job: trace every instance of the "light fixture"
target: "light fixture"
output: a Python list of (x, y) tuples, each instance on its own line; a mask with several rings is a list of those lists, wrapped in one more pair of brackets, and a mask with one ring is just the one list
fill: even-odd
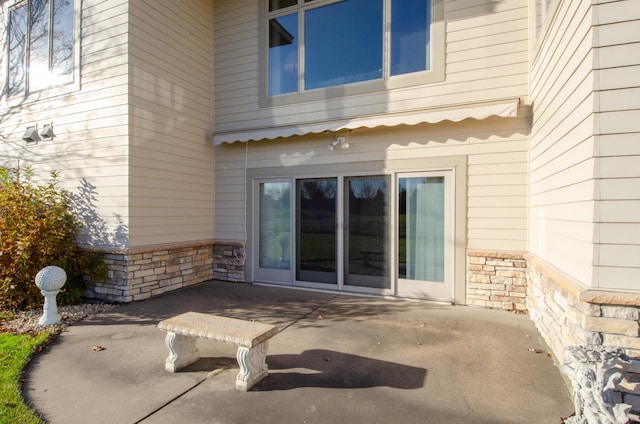
[(46, 139), (53, 138), (54, 132), (53, 134), (52, 123), (47, 123), (49, 124), (44, 124), (42, 129), (40, 132), (40, 136), (44, 139)]
[(335, 136), (333, 141), (328, 145), (329, 150), (333, 151), (337, 149), (338, 150), (345, 150), (349, 148), (348, 136), (348, 132), (346, 132), (344, 136)]
[(34, 142), (39, 140), (37, 129), (37, 126), (31, 126), (26, 128), (26, 130), (22, 137), (22, 139), (28, 142)]

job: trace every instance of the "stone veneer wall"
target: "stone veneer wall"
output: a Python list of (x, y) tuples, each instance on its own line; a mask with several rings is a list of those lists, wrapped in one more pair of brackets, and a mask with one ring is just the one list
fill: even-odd
[(124, 252), (120, 251), (105, 252), (104, 258), (109, 268), (109, 275), (106, 282), (91, 281), (87, 283), (86, 297), (118, 302), (130, 302), (146, 299), (170, 291), (205, 281), (215, 279), (238, 282), (244, 281), (244, 244), (236, 242), (210, 241), (202, 242), (135, 249)]
[(640, 327), (639, 323), (640, 295), (629, 293), (604, 291), (585, 288), (576, 281), (532, 254), (526, 254), (528, 280), (527, 305), (530, 315), (558, 361), (562, 362), (565, 348), (572, 345), (590, 346), (597, 345), (614, 346), (623, 348), (628, 356), (640, 359)]
[(218, 280), (234, 282), (245, 282), (245, 262), (246, 258), (244, 242), (230, 241), (216, 241), (214, 245), (214, 259), (213, 278)]
[(512, 252), (478, 251), (467, 251), (466, 278), (466, 288), (467, 304), (477, 306), (503, 309), (511, 311), (526, 311), (526, 304), (525, 300), (527, 287), (526, 274), (526, 262), (522, 253)]

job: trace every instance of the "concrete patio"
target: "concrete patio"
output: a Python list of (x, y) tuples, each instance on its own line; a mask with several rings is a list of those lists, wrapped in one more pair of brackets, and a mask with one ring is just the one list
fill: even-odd
[[(556, 423), (573, 413), (573, 405), (563, 378), (528, 316), (499, 311), (413, 301), (393, 300), (211, 281), (133, 304), (123, 305), (114, 311), (92, 317), (71, 327), (35, 358), (27, 369), (24, 395), (48, 423), (342, 423)], [(247, 393), (234, 389), (237, 369), (234, 346), (200, 339), (201, 360), (178, 373), (165, 372), (164, 364), (168, 351), (164, 343), (165, 333), (156, 327), (159, 321), (186, 311), (195, 311), (274, 324), (281, 330), (270, 342), (267, 359), (270, 375)]]

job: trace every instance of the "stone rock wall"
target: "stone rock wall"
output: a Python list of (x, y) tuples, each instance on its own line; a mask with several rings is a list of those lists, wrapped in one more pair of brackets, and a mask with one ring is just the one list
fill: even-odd
[(129, 302), (146, 299), (163, 293), (212, 279), (214, 275), (214, 245), (211, 241), (181, 245), (177, 245), (140, 249), (134, 249), (124, 252), (113, 251), (105, 253), (104, 258), (109, 268), (108, 280), (104, 282), (88, 281), (85, 294), (87, 297), (116, 302)]
[(467, 251), (466, 278), (466, 284), (467, 304), (477, 306), (502, 309), (512, 311), (526, 311), (526, 293), (527, 289), (526, 270), (526, 262), (522, 253), (477, 251)]

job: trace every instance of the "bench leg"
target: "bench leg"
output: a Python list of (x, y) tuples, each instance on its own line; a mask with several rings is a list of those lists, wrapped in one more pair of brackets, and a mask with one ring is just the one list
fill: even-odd
[(166, 360), (165, 367), (166, 371), (174, 372), (197, 361), (199, 358), (199, 353), (196, 344), (198, 338), (180, 335), (172, 332), (168, 332), (165, 339), (166, 346), (169, 348), (170, 353)]
[(237, 353), (237, 358), (240, 369), (236, 382), (236, 389), (247, 391), (257, 383), (268, 375), (268, 368), (266, 362), (266, 356), (268, 348), (268, 341), (266, 341), (253, 348), (239, 347)]

